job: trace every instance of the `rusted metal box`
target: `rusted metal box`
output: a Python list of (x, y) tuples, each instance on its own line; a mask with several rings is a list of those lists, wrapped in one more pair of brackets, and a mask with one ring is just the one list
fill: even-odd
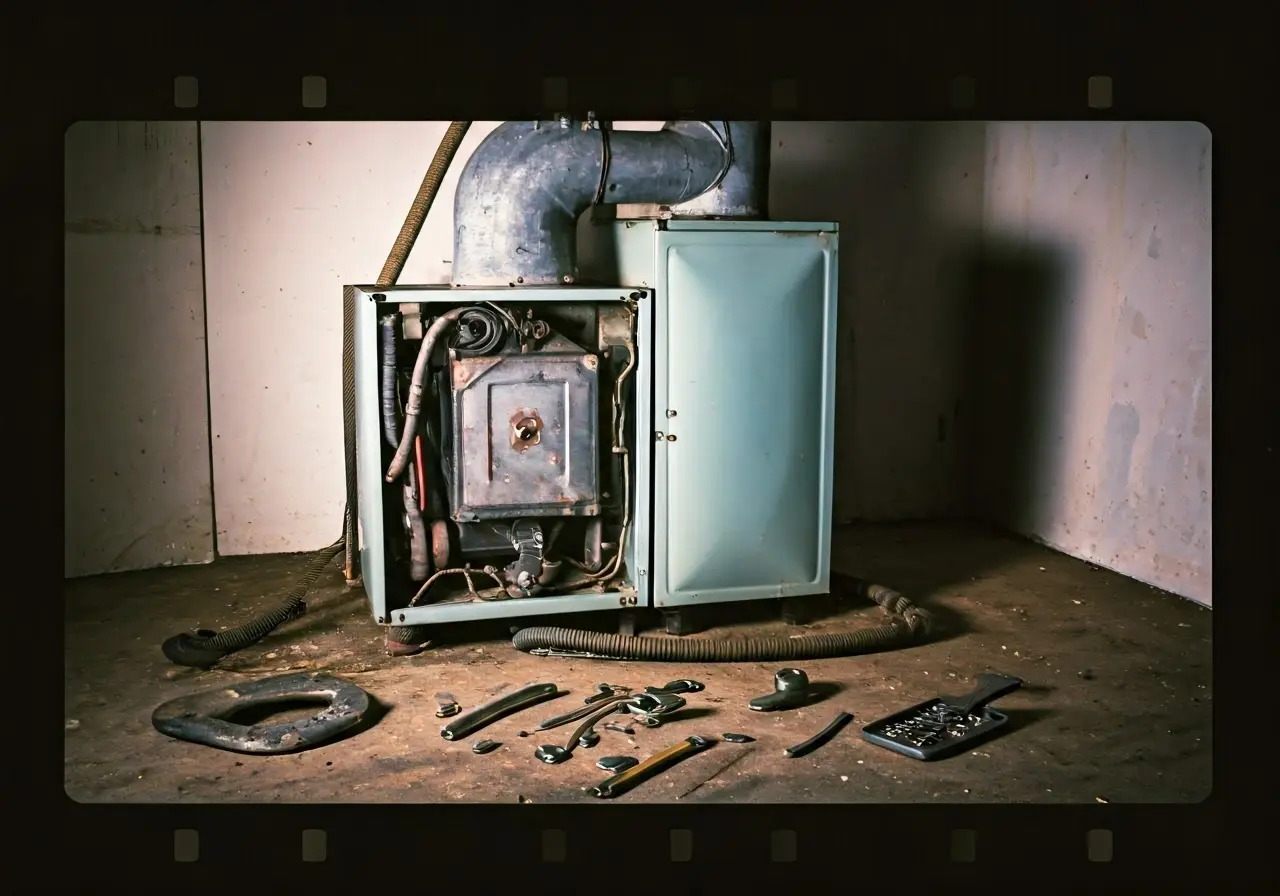
[(459, 522), (516, 517), (592, 516), (598, 514), (597, 356), (564, 341), (564, 350), (463, 358), (451, 361), (454, 444), (453, 518)]

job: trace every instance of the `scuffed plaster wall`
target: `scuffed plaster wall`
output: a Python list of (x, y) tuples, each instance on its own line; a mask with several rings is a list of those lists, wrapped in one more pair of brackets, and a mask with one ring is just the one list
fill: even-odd
[(1210, 133), (1196, 123), (1073, 122), (989, 124), (986, 182), (986, 254), (972, 281), (977, 302), (975, 393), (984, 397), (976, 476), (975, 506), (1003, 523), (1068, 553), (1206, 604), (1211, 604), (1211, 324)]
[(64, 575), (71, 577), (107, 572), (212, 561), (214, 549), (207, 420), (197, 130), (195, 122), (79, 122), (65, 135), (65, 358)]
[[(213, 459), (220, 554), (233, 555), (315, 550), (341, 535), (344, 490), (341, 389), (342, 285), (375, 281), (448, 122), (208, 122), (203, 125), (204, 211)], [(461, 163), (449, 173), (399, 282), (446, 283), (451, 255), (452, 200)], [(497, 122), (474, 122), (458, 156), (464, 160)]]

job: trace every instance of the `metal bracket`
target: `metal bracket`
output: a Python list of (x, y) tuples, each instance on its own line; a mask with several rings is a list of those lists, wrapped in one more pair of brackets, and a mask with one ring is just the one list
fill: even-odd
[(504, 571), (509, 584), (508, 592), (514, 597), (529, 597), (539, 591), (538, 579), (543, 575), (543, 560), (544, 536), (540, 524), (533, 520), (518, 520), (511, 526), (511, 543), (519, 554), (518, 558), (506, 566)]

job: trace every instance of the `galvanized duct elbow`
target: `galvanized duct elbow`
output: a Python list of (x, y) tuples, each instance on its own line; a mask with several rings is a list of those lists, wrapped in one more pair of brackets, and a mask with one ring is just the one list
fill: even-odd
[[(740, 123), (674, 122), (655, 132), (612, 131), (563, 118), (559, 121), (507, 122), (495, 129), (477, 148), (462, 171), (455, 199), (452, 284), (457, 287), (554, 285), (576, 282), (576, 226), (579, 215), (594, 203), (678, 205), (708, 195), (708, 211), (692, 210), (690, 214), (738, 216), (732, 209), (759, 209), (763, 203), (758, 184), (767, 177), (767, 125)], [(764, 173), (759, 172), (758, 132), (764, 127)], [(732, 150), (735, 138), (742, 140), (742, 153)], [(735, 171), (735, 158), (749, 164)]]

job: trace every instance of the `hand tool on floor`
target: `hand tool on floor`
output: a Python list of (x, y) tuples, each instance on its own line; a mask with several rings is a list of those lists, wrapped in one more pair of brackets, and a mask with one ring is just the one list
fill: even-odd
[(626, 686), (619, 686), (606, 683), (600, 683), (596, 685), (596, 692), (584, 699), (584, 704), (589, 705), (620, 694), (626, 694), (631, 692), (631, 688)]
[(503, 718), (529, 707), (563, 694), (555, 683), (538, 683), (513, 691), (456, 718), (452, 722), (441, 729), (441, 737), (449, 741), (461, 739)]
[(714, 745), (714, 740), (695, 735), (665, 750), (651, 756), (637, 765), (628, 768), (616, 774), (597, 785), (589, 791), (595, 797), (605, 799), (616, 797), (694, 754), (707, 749)]
[(834, 720), (812, 737), (801, 743), (788, 748), (783, 753), (789, 758), (798, 758), (813, 752), (831, 740), (854, 718), (853, 714), (846, 712), (841, 712)]
[(761, 712), (779, 711), (799, 707), (809, 701), (812, 695), (810, 681), (806, 673), (800, 669), (787, 668), (776, 671), (774, 678), (774, 693), (754, 698), (748, 702), (749, 709)]
[(940, 696), (923, 702), (865, 726), (861, 736), (868, 742), (921, 761), (932, 761), (957, 754), (996, 734), (1008, 721), (1008, 716), (990, 708), (988, 704), (1022, 686), (1023, 681), (1016, 677), (991, 673), (978, 675), (976, 688), (968, 694), (955, 697)]
[(621, 711), (632, 711), (646, 727), (658, 727), (665, 717), (685, 707), (687, 701), (679, 695), (643, 693), (620, 698), (615, 702), (603, 701), (593, 714), (587, 717), (570, 736), (565, 746), (541, 744), (535, 751), (535, 757), (547, 764), (557, 764), (570, 758), (574, 749), (579, 746), (590, 747), (596, 743), (588, 735), (595, 734), (593, 726), (609, 715)]
[(681, 679), (672, 681), (661, 687), (648, 686), (644, 688), (645, 693), (654, 694), (673, 694), (696, 693), (703, 691), (706, 686), (701, 682), (690, 679)]

